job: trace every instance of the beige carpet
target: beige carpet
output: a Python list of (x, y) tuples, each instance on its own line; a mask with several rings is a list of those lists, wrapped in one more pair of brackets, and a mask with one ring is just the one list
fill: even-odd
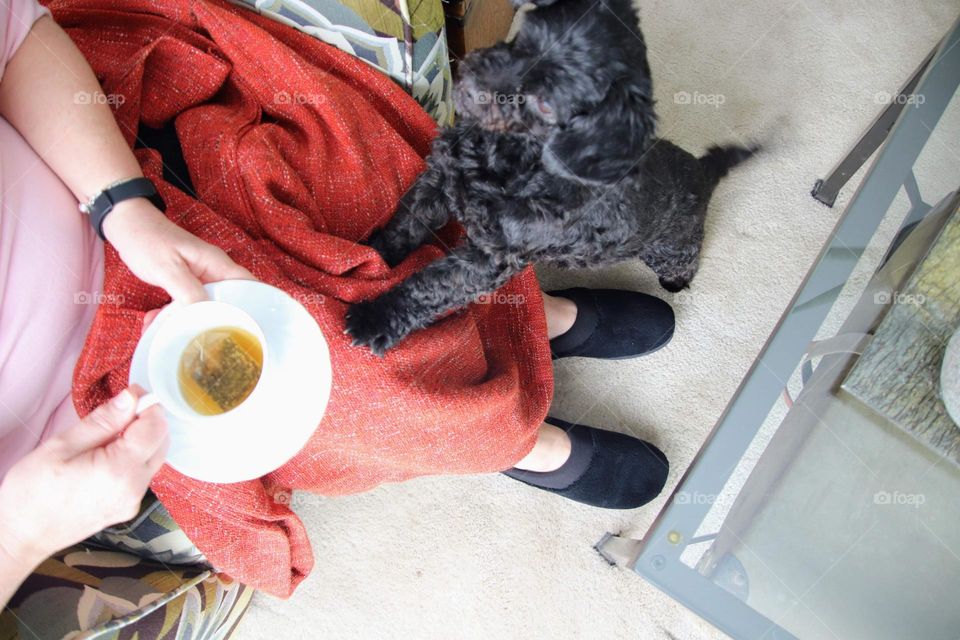
[[(958, 0), (802, 0), (676, 1), (642, 1), (642, 22), (649, 46), (663, 135), (696, 152), (717, 141), (763, 139), (770, 151), (738, 171), (719, 187), (712, 205), (701, 271), (690, 290), (674, 301), (678, 317), (677, 337), (666, 349), (642, 360), (622, 362), (565, 361), (557, 365), (556, 416), (633, 433), (658, 443), (672, 461), (669, 489), (677, 483), (787, 304), (853, 191), (847, 187), (835, 209), (827, 209), (808, 196), (813, 182), (830, 168), (878, 112), (877, 93), (895, 91), (960, 12)], [(298, 494), (294, 507), (310, 529), (318, 565), (291, 600), (283, 601), (258, 594), (236, 638), (486, 639), (491, 638), (701, 639), (724, 636), (631, 572), (608, 566), (592, 548), (606, 530), (641, 538), (664, 503), (665, 495), (643, 509), (625, 513), (594, 511), (496, 475), (479, 477), (427, 478), (347, 498), (328, 499)], [(546, 288), (569, 284), (629, 288), (663, 295), (650, 271), (636, 263), (596, 273), (541, 273)]]

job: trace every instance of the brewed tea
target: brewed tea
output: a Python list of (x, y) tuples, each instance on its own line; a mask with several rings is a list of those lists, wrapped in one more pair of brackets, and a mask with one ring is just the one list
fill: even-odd
[(178, 375), (180, 390), (186, 403), (202, 415), (210, 416), (227, 412), (239, 405), (249, 396), (259, 381), (263, 363), (263, 351), (259, 340), (252, 334), (240, 328), (226, 326), (207, 330), (192, 339), (181, 356)]

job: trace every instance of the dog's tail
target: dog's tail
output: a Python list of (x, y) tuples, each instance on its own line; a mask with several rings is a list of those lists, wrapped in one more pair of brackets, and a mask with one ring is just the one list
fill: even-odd
[(707, 153), (698, 160), (710, 185), (715, 186), (734, 167), (747, 160), (761, 149), (758, 144), (750, 147), (731, 146), (714, 146), (708, 149)]

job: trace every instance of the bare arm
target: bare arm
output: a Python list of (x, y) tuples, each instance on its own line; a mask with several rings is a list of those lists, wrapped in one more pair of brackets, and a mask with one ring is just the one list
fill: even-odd
[[(67, 34), (48, 16), (36, 22), (9, 62), (0, 81), (0, 115), (7, 119), (80, 201), (85, 202), (113, 181), (142, 176), (141, 168), (123, 136), (92, 70)], [(189, 302), (206, 298), (200, 283), (232, 278), (252, 278), (251, 274), (237, 265), (222, 251), (200, 240), (173, 224), (146, 199), (138, 198), (119, 203), (103, 224), (104, 233), (133, 273), (146, 282), (162, 287), (176, 299)], [(65, 211), (63, 215), (83, 215), (76, 211)]]
[(62, 29), (49, 17), (43, 17), (36, 22), (8, 64), (0, 82), (0, 114), (11, 123), (75, 195), (79, 201), (86, 201), (107, 184), (120, 179), (142, 176), (141, 168), (123, 137), (94, 74), (80, 52)]

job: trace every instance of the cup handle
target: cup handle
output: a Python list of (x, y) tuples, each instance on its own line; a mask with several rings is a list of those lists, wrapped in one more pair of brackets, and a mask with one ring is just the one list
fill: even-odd
[(149, 408), (160, 403), (161, 401), (159, 396), (154, 393), (147, 393), (139, 398), (136, 407), (136, 415), (139, 416)]

